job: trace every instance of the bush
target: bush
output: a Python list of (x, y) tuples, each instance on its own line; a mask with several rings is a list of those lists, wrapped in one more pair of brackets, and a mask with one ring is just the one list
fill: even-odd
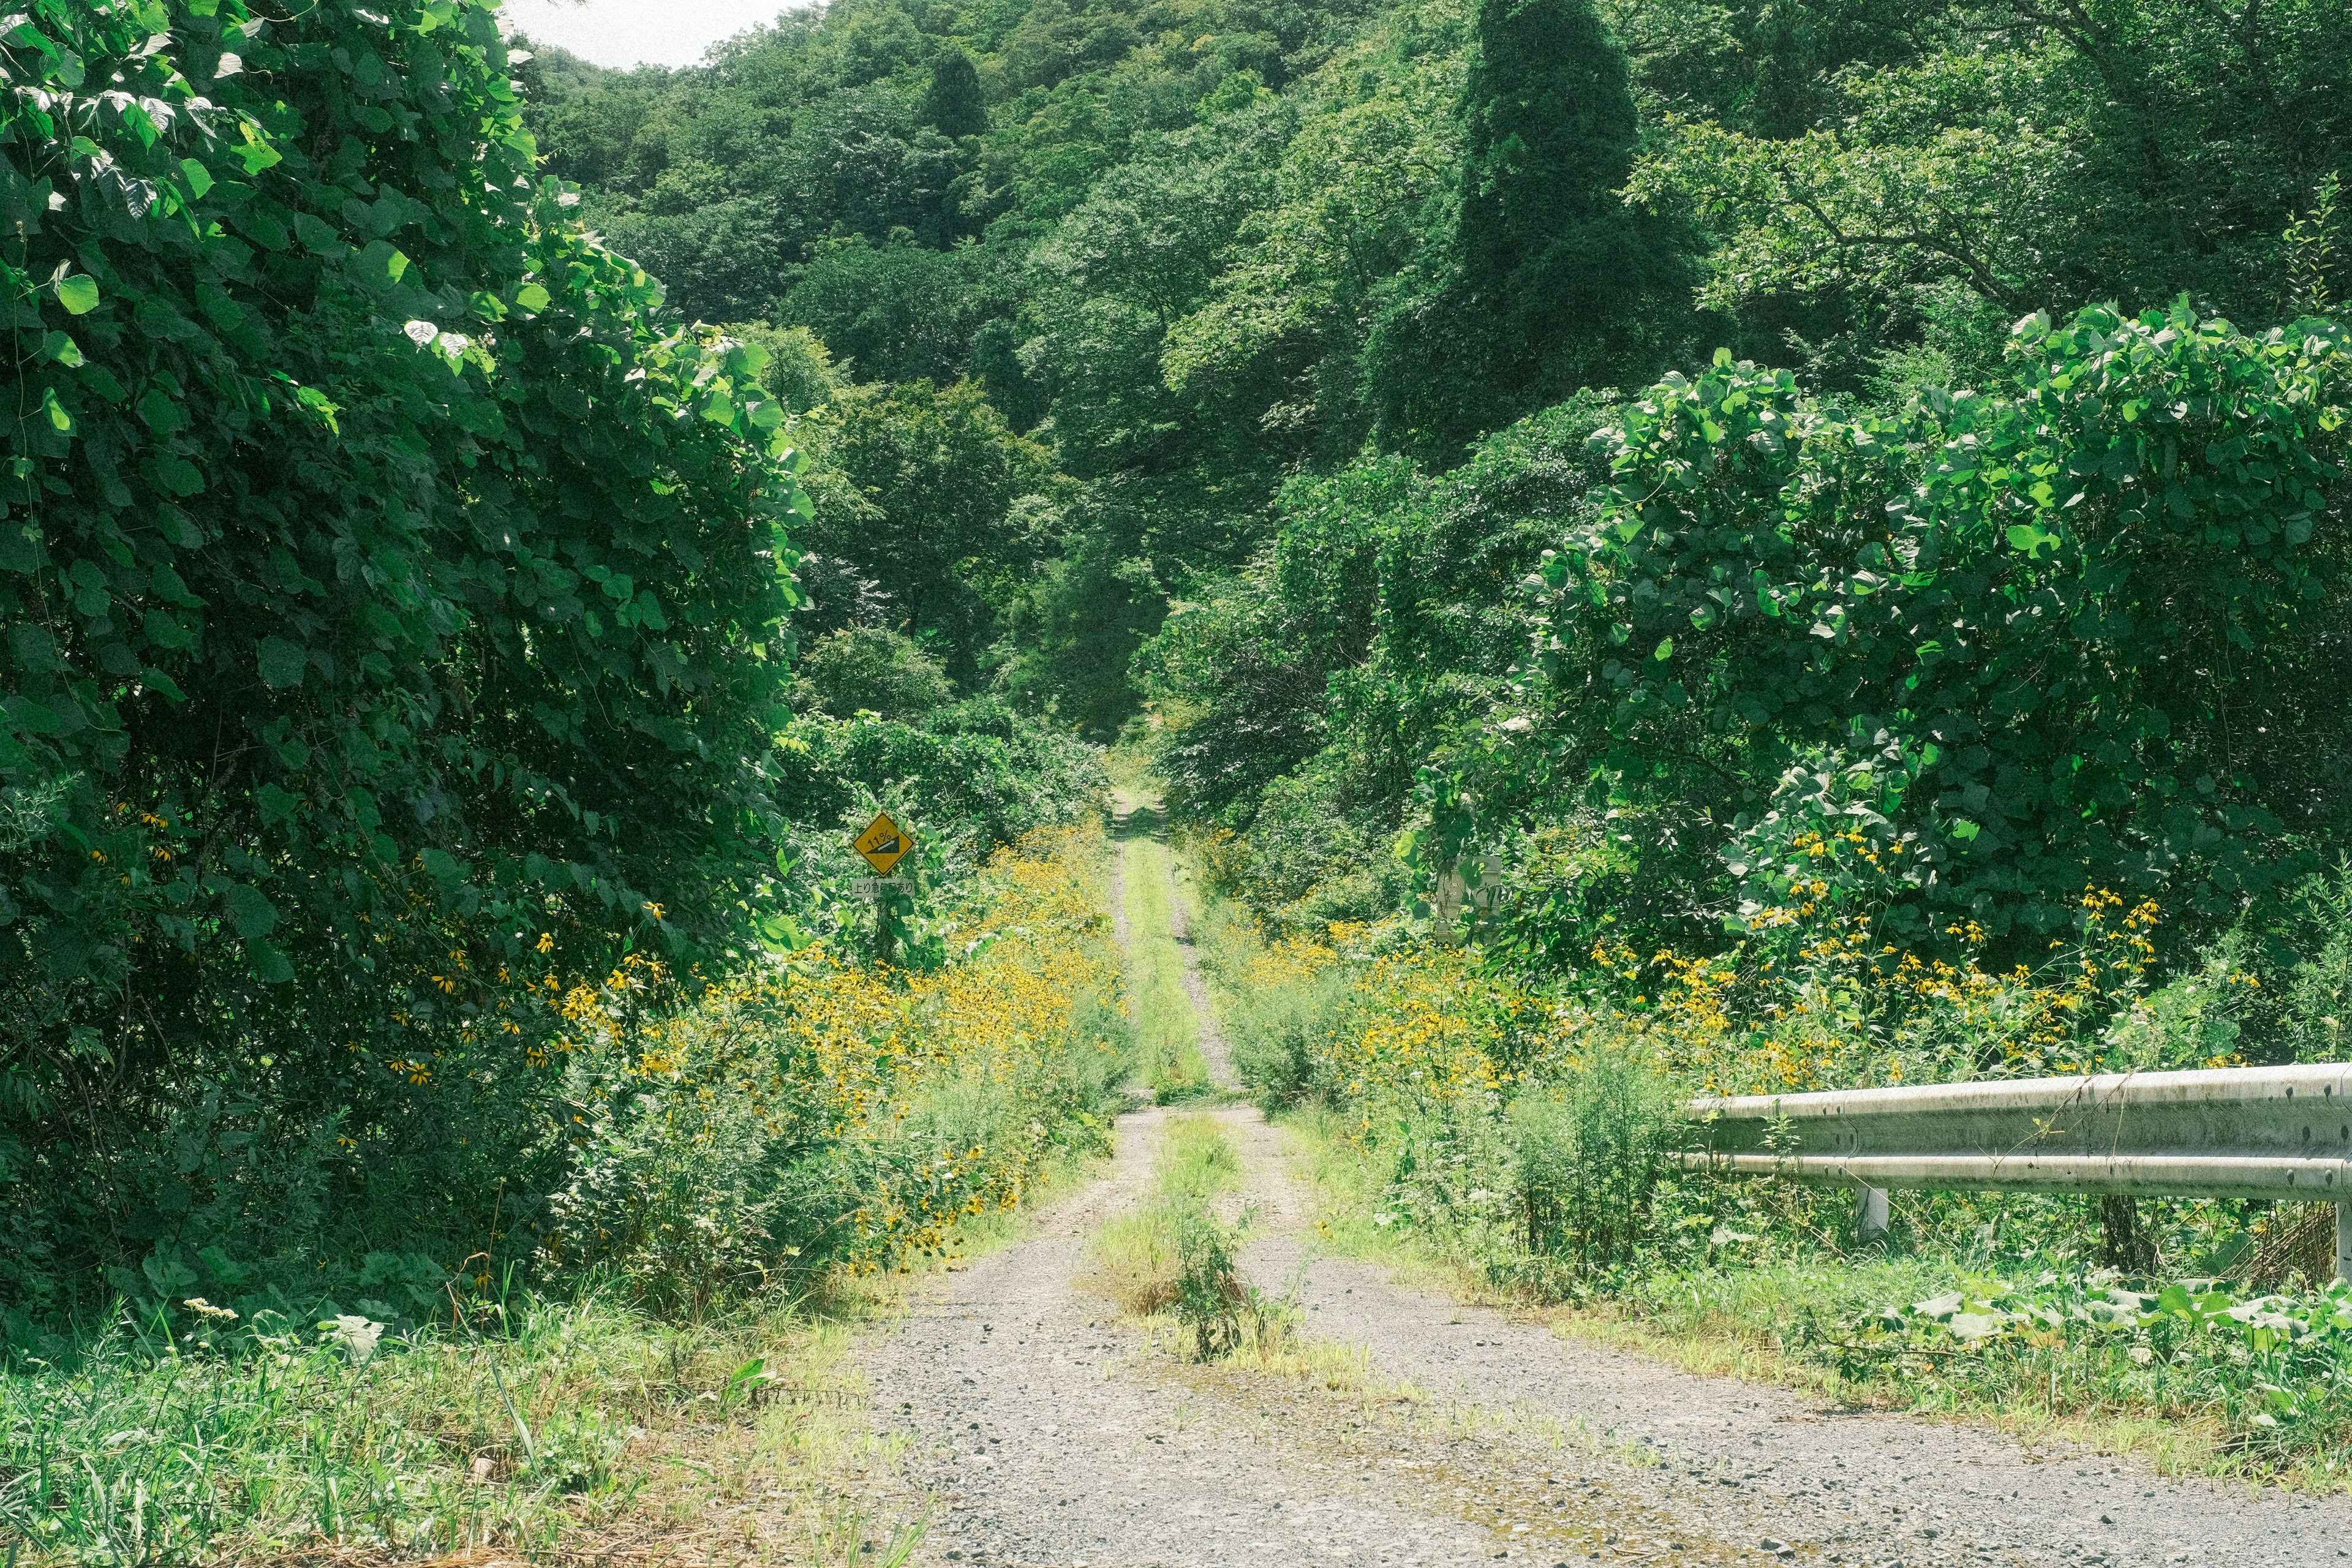
[[(851, 817), (858, 827), (880, 799), (906, 809), (900, 819), (919, 839), (950, 846), (961, 868), (982, 862), (998, 848), (1037, 830), (1068, 826), (1099, 814), (1108, 793), (1100, 751), (1075, 737), (1037, 727), (986, 698), (936, 710), (922, 723), (861, 718), (837, 720), (819, 714), (795, 721), (780, 737), (781, 806), (793, 820), (790, 850), (794, 863), (819, 873), (861, 874), (866, 868), (845, 848)], [(805, 894), (808, 881), (796, 876), (792, 892)]]
[(1240, 1227), (1225, 1223), (1203, 1206), (1187, 1205), (1176, 1208), (1171, 1215), (1176, 1264), (1173, 1308), (1179, 1322), (1192, 1335), (1195, 1353), (1203, 1361), (1226, 1355), (1242, 1344), (1244, 1315), (1252, 1299), (1237, 1270)]
[(1271, 1110), (1294, 1104), (1318, 1089), (1334, 1088), (1325, 1068), (1335, 1042), (1356, 1026), (1358, 974), (1329, 943), (1290, 938), (1267, 945), (1242, 910), (1223, 900), (1213, 903), (1200, 923), (1202, 965), (1219, 990), (1218, 1012), (1235, 1070), (1254, 1095)]
[(1511, 1101), (1506, 1113), (1529, 1252), (1538, 1258), (1566, 1258), (1580, 1275), (1632, 1262), (1649, 1243), (1652, 1202), (1659, 1183), (1672, 1168), (1667, 1158), (1681, 1127), (1675, 1093), (1654, 1069), (1622, 1052), (1603, 1047), (1568, 1077), (1532, 1088)]
[(844, 719), (866, 710), (891, 720), (919, 720), (952, 700), (952, 687), (942, 666), (929, 657), (912, 638), (880, 626), (851, 626), (819, 637), (803, 648), (792, 690), (793, 703), (803, 711), (818, 710)]
[(572, 1000), (589, 1035), (566, 1068), (583, 1126), (572, 1176), (556, 1196), (541, 1258), (556, 1268), (614, 1268), (640, 1300), (667, 1310), (699, 1313), (715, 1300), (837, 1266), (866, 1271), (938, 1253), (958, 1224), (1018, 1204), (1063, 1152), (1097, 1148), (1128, 1055), (1125, 1020), (1116, 1006), (1118, 968), (1097, 903), (1098, 826), (1033, 837), (1024, 853), (1000, 855), (942, 939), (950, 961), (930, 973), (902, 974), (848, 965), (818, 945), (779, 965), (640, 1013), (614, 988)]
[(1239, 1157), (1231, 1141), (1215, 1122), (1201, 1116), (1171, 1121), (1155, 1167), (1155, 1188), (1149, 1203), (1106, 1224), (1088, 1247), (1094, 1281), (1129, 1315), (1144, 1318), (1171, 1313), (1201, 1360), (1227, 1355), (1244, 1342), (1245, 1328), (1256, 1326), (1267, 1309), (1238, 1276), (1237, 1256), (1247, 1215), (1237, 1224), (1220, 1218), (1211, 1203), (1239, 1177)]

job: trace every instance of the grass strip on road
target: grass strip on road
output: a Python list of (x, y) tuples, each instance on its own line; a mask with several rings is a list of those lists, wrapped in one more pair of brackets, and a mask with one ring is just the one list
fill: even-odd
[(1184, 983), (1183, 956), (1175, 938), (1168, 848), (1138, 822), (1150, 807), (1131, 812), (1121, 847), (1123, 891), (1128, 930), (1127, 972), (1137, 1047), (1138, 1075), (1157, 1103), (1167, 1104), (1199, 1098), (1213, 1091), (1201, 1045), (1199, 1020)]

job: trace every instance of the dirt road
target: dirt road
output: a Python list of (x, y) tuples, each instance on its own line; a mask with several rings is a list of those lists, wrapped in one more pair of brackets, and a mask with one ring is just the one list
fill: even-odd
[(1313, 1253), (1313, 1226), (1282, 1133), (1244, 1105), (1213, 1109), (1241, 1147), (1257, 1237), (1245, 1269), (1266, 1290), (1291, 1292), (1309, 1339), (1325, 1346), (1316, 1376), (1187, 1363), (1116, 1321), (1083, 1282), (1083, 1240), (1104, 1218), (1139, 1200), (1168, 1109), (1123, 1117), (1108, 1173), (1039, 1215), (1030, 1237), (935, 1280), (867, 1355), (877, 1412), (908, 1436), (907, 1478), (932, 1497), (932, 1528), (916, 1561), (1089, 1568), (1318, 1563), (1832, 1563), (1880, 1568), (2203, 1563), (2281, 1568), (2352, 1562), (2352, 1504), (2156, 1477), (2134, 1464), (2049, 1447), (2035, 1451), (1981, 1429), (1840, 1410), (1789, 1392), (1694, 1375), (1561, 1340), (1546, 1328), (1393, 1285), (1377, 1269)]

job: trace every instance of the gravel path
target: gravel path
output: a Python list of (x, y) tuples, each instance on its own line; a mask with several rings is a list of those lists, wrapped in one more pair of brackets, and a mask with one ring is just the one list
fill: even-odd
[(1834, 1409), (1804, 1395), (1678, 1371), (1559, 1338), (1546, 1327), (1391, 1284), (1378, 1268), (1314, 1255), (1311, 1206), (1286, 1171), (1287, 1139), (1245, 1105), (1214, 1110), (1242, 1149), (1257, 1237), (1244, 1262), (1255, 1283), (1292, 1297), (1309, 1343), (1360, 1348), (1360, 1372), (1334, 1376), (1335, 1355), (1278, 1371), (1187, 1364), (1123, 1325), (1084, 1286), (1084, 1237), (1141, 1194), (1170, 1110), (1123, 1116), (1108, 1174), (1038, 1215), (1032, 1237), (926, 1284), (898, 1327), (868, 1348), (876, 1406), (907, 1438), (904, 1477), (932, 1497), (932, 1531), (915, 1561), (1083, 1568), (1269, 1568), (1297, 1563), (1465, 1564), (1507, 1559), (1531, 1563), (1837, 1564), (1861, 1568), (2123, 1568), (2180, 1563), (2289, 1568), (2352, 1563), (2352, 1499), (2319, 1500), (2151, 1475), (2139, 1466), (2052, 1445), (2037, 1451), (1980, 1429)]
[(902, 1468), (934, 1494), (934, 1521), (924, 1561), (1056, 1565), (1199, 1565), (1347, 1563), (1440, 1565), (1491, 1561), (1493, 1535), (1470, 1521), (1432, 1520), (1314, 1470), (1315, 1459), (1221, 1416), (1221, 1402), (1186, 1383), (1180, 1364), (1111, 1324), (1110, 1309), (1074, 1288), (1085, 1231), (1134, 1195), (1170, 1111), (1154, 1110), (1122, 1119), (1118, 1158), (1108, 1179), (1041, 1218), (1035, 1238), (979, 1259), (915, 1305), (902, 1331), (878, 1344), (868, 1361), (877, 1405), (915, 1436)]
[(1229, 1048), (1219, 1026), (1199, 964), (1189, 913), (1177, 879), (1175, 856), (1167, 857), (1167, 889), (1172, 933), (1181, 953), (1183, 986), (1195, 1016), (1197, 1038), (1212, 1087), (1223, 1092), (1239, 1095), (1243, 1089), (1232, 1063)]

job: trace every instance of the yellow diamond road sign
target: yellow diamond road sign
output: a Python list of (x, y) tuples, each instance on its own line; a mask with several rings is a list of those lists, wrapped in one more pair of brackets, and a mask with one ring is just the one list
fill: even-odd
[(912, 847), (912, 841), (887, 813), (880, 813), (853, 841), (853, 847), (881, 875), (889, 876), (898, 860)]

